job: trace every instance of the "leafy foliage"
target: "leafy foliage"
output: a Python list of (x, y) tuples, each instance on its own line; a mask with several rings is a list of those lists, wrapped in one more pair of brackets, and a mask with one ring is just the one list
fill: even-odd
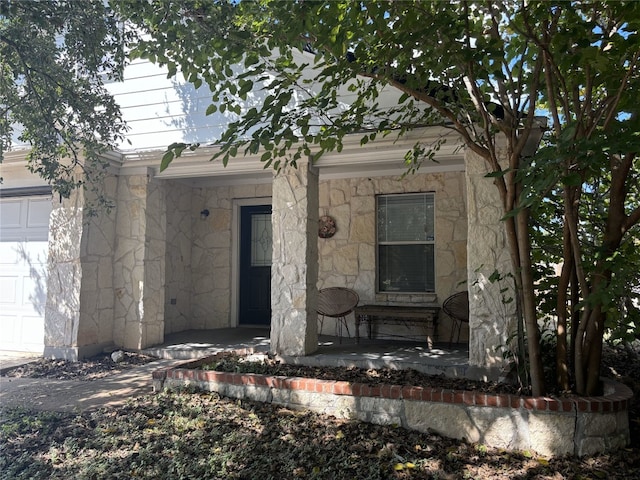
[[(563, 266), (547, 297), (554, 304), (558, 323), (558, 380), (566, 390), (573, 380), (578, 392), (592, 392), (597, 389), (603, 338), (608, 335), (629, 340), (637, 333), (637, 290), (640, 280), (638, 276), (637, 237), (640, 212), (638, 204), (640, 164), (638, 136), (638, 108), (634, 99), (640, 86), (637, 66), (640, 50), (637, 32), (638, 4), (634, 2), (584, 2), (565, 9), (560, 6), (550, 9), (540, 4), (526, 11), (518, 28), (542, 49), (544, 61), (544, 86), (541, 99), (553, 122), (547, 145), (531, 164), (525, 190), (537, 222), (535, 240), (547, 252), (540, 265), (546, 269), (553, 263)], [(541, 23), (552, 33), (541, 34), (535, 25)], [(570, 364), (573, 368), (573, 379), (566, 375)]]
[(125, 32), (113, 13), (102, 0), (89, 0), (80, 2), (57, 0), (0, 0), (0, 157), (17, 143), (29, 146), (29, 168), (50, 183), (54, 191), (67, 198), (73, 189), (81, 185), (97, 186), (107, 164), (101, 154), (114, 149), (125, 129), (118, 107), (104, 85), (105, 81), (120, 80), (124, 61), (124, 43)]
[[(240, 116), (218, 140), (222, 150), (214, 158), (220, 157), (224, 163), (239, 153), (261, 154), (266, 166), (278, 168), (308, 156), (318, 158), (324, 151), (341, 150), (344, 135), (361, 132), (361, 143), (368, 143), (379, 135), (400, 134), (417, 126), (454, 123), (462, 132), (474, 128), (481, 113), (473, 113), (472, 97), (466, 92), (464, 63), (471, 52), (466, 41), (422, 42), (422, 35), (432, 27), (435, 32), (445, 24), (458, 29), (461, 38), (464, 28), (456, 20), (461, 13), (442, 2), (227, 2), (149, 2), (141, 6), (138, 1), (114, 1), (125, 17), (134, 22), (145, 34), (132, 53), (167, 66), (170, 77), (180, 73), (197, 87), (206, 84), (213, 93), (212, 103), (207, 112), (230, 111)], [(487, 72), (476, 83), (480, 111), (485, 115), (496, 113), (497, 105), (488, 103), (492, 90)], [(381, 93), (392, 86), (398, 90), (397, 104), (382, 104)], [(260, 105), (247, 108), (245, 101), (256, 90), (265, 93)], [(433, 149), (417, 149), (409, 158), (420, 160)], [(178, 144), (169, 149), (179, 155)], [(499, 53), (497, 44), (491, 54)], [(509, 110), (520, 109), (515, 103)], [(495, 62), (487, 57), (483, 62)]]

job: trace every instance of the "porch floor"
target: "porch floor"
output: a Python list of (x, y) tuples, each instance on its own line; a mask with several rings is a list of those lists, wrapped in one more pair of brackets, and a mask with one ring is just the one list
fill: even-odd
[[(304, 365), (374, 368), (413, 369), (428, 374), (475, 378), (484, 377), (483, 373), (468, 365), (468, 346), (464, 344), (455, 344), (450, 347), (448, 343), (436, 343), (430, 352), (424, 342), (378, 339), (361, 339), (358, 345), (353, 338), (343, 338), (341, 344), (337, 337), (321, 335), (319, 339), (318, 350), (311, 355), (298, 357), (283, 357), (283, 362)], [(165, 335), (165, 342), (161, 345), (145, 349), (143, 352), (166, 359), (195, 359), (214, 354), (221, 351), (253, 347), (257, 351), (269, 352), (270, 345), (268, 327), (239, 327), (209, 330), (191, 330)]]

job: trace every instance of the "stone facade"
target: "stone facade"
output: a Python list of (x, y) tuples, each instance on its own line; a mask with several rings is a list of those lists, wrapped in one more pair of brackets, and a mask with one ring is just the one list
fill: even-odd
[(162, 343), (164, 339), (164, 315), (166, 231), (165, 202), (165, 186), (148, 175), (119, 176), (117, 203), (116, 239), (114, 253), (114, 293), (116, 298), (114, 313), (115, 321), (113, 338), (116, 345), (131, 349), (140, 349), (146, 346)]
[(76, 190), (73, 195), (55, 206), (50, 219), (49, 261), (49, 278), (45, 316), (45, 356), (72, 359), (93, 355), (113, 345), (135, 350), (163, 342), (164, 336), (165, 239), (166, 235), (165, 194), (163, 185), (146, 174), (105, 177), (103, 193), (115, 200), (115, 207), (112, 211), (101, 210), (97, 216), (89, 215), (86, 206), (88, 192)]
[[(134, 349), (161, 343), (165, 334), (193, 329), (208, 329), (234, 326), (234, 255), (236, 202), (255, 201), (274, 204), (274, 280), (277, 284), (273, 305), (292, 305), (305, 311), (310, 320), (316, 313), (305, 293), (331, 286), (344, 286), (355, 289), (363, 302), (415, 302), (440, 301), (461, 288), (466, 276), (466, 222), (465, 179), (461, 172), (417, 174), (401, 179), (396, 176), (318, 180), (317, 174), (303, 166), (297, 170), (276, 176), (273, 183), (194, 187), (179, 181), (161, 181), (146, 172), (109, 177), (105, 186), (116, 201), (116, 208), (97, 217), (86, 218), (83, 212), (84, 192), (78, 192), (55, 209), (52, 215), (50, 300), (47, 315), (48, 353), (59, 356), (66, 347), (72, 349), (63, 356), (75, 357), (81, 351), (94, 353), (109, 345)], [(376, 293), (375, 196), (379, 194), (434, 192), (436, 209), (436, 293), (427, 295), (388, 295)], [(334, 217), (338, 227), (334, 237), (326, 239), (317, 237), (317, 214), (328, 214)], [(279, 328), (292, 338), (302, 338), (307, 352), (315, 342), (293, 328)], [(440, 324), (440, 338), (448, 339), (449, 321)], [(326, 320), (325, 333), (333, 333), (334, 325)], [(422, 333), (409, 329), (404, 334), (420, 337)], [(293, 322), (310, 329), (315, 322)], [(201, 217), (202, 210), (208, 210), (209, 216)], [(349, 318), (352, 333), (354, 318)]]
[[(81, 356), (93, 355), (112, 342), (113, 324), (113, 246), (115, 231), (114, 217), (104, 212), (97, 216), (90, 216), (85, 206), (90, 197), (88, 192), (76, 189), (70, 198), (54, 203), (50, 219), (47, 297), (45, 312), (45, 356), (74, 360)], [(103, 188), (106, 196), (112, 196), (116, 189), (116, 178), (106, 178)]]
[(166, 242), (165, 263), (166, 267), (165, 296), (165, 333), (172, 333), (186, 330), (190, 327), (192, 311), (193, 267), (192, 263), (193, 227), (198, 217), (192, 204), (192, 188), (178, 182), (172, 182), (165, 187), (166, 197)]
[[(272, 184), (253, 184), (198, 188), (192, 189), (191, 214), (193, 219), (191, 235), (191, 305), (190, 320), (185, 329), (210, 329), (236, 326), (235, 319), (232, 319), (232, 295), (233, 287), (232, 257), (233, 245), (237, 232), (233, 232), (234, 202), (250, 199), (261, 199), (257, 203), (271, 203)], [(209, 210), (209, 215), (202, 220), (199, 213), (204, 210)]]
[[(273, 203), (274, 259), (273, 276), (274, 346), (289, 354), (287, 345), (297, 342), (296, 353), (313, 351), (316, 342), (314, 297), (316, 289), (337, 286), (352, 288), (359, 294), (361, 302), (442, 303), (450, 294), (469, 288), (471, 299), (470, 337), (464, 325), (461, 340), (469, 339), (471, 366), (500, 369), (504, 362), (498, 346), (506, 346), (515, 321), (511, 305), (503, 302), (502, 288), (508, 285), (488, 281), (493, 271), (508, 275), (510, 264), (498, 194), (480, 158), (469, 152), (465, 153), (465, 167), (407, 175), (324, 177), (306, 166), (249, 184), (194, 185), (180, 180), (161, 180), (146, 168), (128, 168), (105, 181), (106, 192), (116, 200), (115, 210), (88, 219), (83, 210), (85, 192), (78, 192), (52, 212), (49, 296), (46, 315), (47, 351), (50, 355), (77, 356), (80, 351), (95, 352), (109, 345), (137, 349), (161, 343), (166, 333), (237, 326), (237, 225), (240, 202)], [(376, 291), (376, 195), (433, 191), (435, 200), (436, 292), (425, 294), (385, 294)], [(317, 238), (317, 215), (330, 215), (336, 220), (337, 230), (332, 238)], [(396, 335), (419, 338), (424, 334), (415, 327), (380, 326), (377, 336)], [(437, 332), (439, 341), (449, 340), (451, 322), (441, 313)], [(326, 318), (323, 333), (335, 333), (335, 323)], [(347, 319), (353, 336), (354, 316)], [(284, 320), (290, 316), (302, 318), (301, 322)], [(201, 218), (200, 211), (208, 210), (209, 215)]]
[[(398, 176), (364, 177), (321, 181), (320, 186), (320, 215), (332, 215), (336, 222), (337, 230), (333, 237), (319, 240), (319, 288), (340, 286), (354, 289), (359, 295), (362, 303), (377, 302), (418, 303), (436, 301), (440, 303), (451, 294), (466, 288), (467, 272), (467, 215), (465, 178), (463, 172), (441, 172), (409, 175), (403, 178)], [(376, 293), (376, 194), (435, 192), (436, 294), (408, 295)], [(448, 340), (451, 324), (443, 314), (438, 329), (438, 338)], [(323, 325), (324, 333), (332, 334), (335, 330), (335, 324), (328, 317)], [(422, 333), (396, 326), (394, 332), (409, 336), (414, 334), (421, 337)], [(350, 332), (354, 332), (353, 316), (348, 319)], [(466, 339), (466, 328), (462, 331), (461, 342)], [(384, 335), (384, 328), (378, 335)]]
[(486, 177), (488, 170), (484, 160), (472, 152), (466, 152), (466, 169), (468, 208), (468, 219), (467, 266), (470, 301), (469, 342), (470, 364), (482, 367), (501, 367), (503, 363), (502, 351), (509, 344), (509, 339), (515, 328), (515, 302), (507, 300), (514, 295), (513, 284), (509, 277), (497, 282), (490, 282), (490, 278), (495, 271), (501, 276), (507, 276), (512, 270), (504, 224), (501, 220), (504, 214), (498, 191), (491, 178)]
[(318, 174), (315, 168), (307, 162), (299, 162), (297, 168), (288, 168), (275, 174), (273, 188), (273, 209), (272, 214), (273, 236), (273, 245), (271, 295), (272, 316), (271, 321), (271, 352), (287, 355), (307, 355), (317, 350), (318, 344), (317, 319), (317, 292), (316, 285), (318, 274)]

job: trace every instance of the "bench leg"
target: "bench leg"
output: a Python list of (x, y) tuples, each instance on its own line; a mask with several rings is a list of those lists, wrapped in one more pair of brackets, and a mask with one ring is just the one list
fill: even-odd
[(433, 346), (434, 327), (434, 323), (432, 319), (431, 320), (427, 322), (427, 333), (426, 340), (428, 351), (431, 351)]

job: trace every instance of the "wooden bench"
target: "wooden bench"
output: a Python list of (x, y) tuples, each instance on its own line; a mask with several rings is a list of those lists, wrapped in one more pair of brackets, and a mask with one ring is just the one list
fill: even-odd
[(409, 323), (422, 325), (426, 327), (427, 334), (426, 339), (428, 349), (431, 350), (440, 306), (434, 304), (426, 305), (388, 305), (390, 304), (378, 305), (373, 304), (357, 306), (355, 310), (355, 333), (356, 343), (359, 343), (360, 339), (359, 330), (361, 321), (367, 324), (368, 339), (372, 339), (372, 326), (375, 321), (382, 323), (401, 323), (405, 324)]

